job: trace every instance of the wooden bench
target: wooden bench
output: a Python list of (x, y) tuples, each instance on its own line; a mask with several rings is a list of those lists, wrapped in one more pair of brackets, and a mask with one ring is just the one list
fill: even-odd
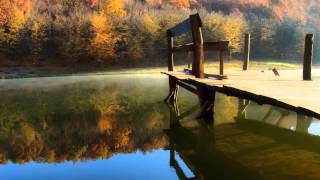
[[(202, 22), (199, 14), (192, 14), (189, 18), (172, 28), (167, 30), (168, 50), (168, 71), (174, 71), (174, 52), (193, 52), (194, 56), (192, 67), (192, 74), (199, 78), (205, 78), (204, 67), (204, 51), (219, 51), (220, 67), (220, 72), (219, 74), (222, 78), (224, 74), (224, 62), (223, 58), (224, 52), (229, 50), (229, 41), (209, 42), (204, 42), (202, 32)], [(192, 36), (193, 42), (188, 44), (182, 45), (178, 45), (174, 46), (173, 38), (184, 34), (190, 32), (191, 32)]]

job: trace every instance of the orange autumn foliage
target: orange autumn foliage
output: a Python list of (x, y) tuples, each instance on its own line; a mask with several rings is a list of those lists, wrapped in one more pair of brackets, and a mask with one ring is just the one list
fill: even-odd
[(124, 9), (124, 1), (122, 0), (106, 0), (105, 2), (104, 13), (108, 16), (119, 18), (120, 18), (126, 15), (126, 13)]
[(98, 61), (101, 61), (106, 58), (111, 58), (116, 56), (115, 51), (115, 46), (119, 38), (116, 34), (113, 33), (112, 28), (111, 20), (102, 14), (94, 14), (92, 18), (92, 25), (95, 33), (95, 37), (91, 40), (90, 48), (89, 52), (95, 55), (96, 55)]
[(1, 0), (0, 3), (0, 25), (2, 26), (8, 23), (9, 21), (10, 16), (11, 18), (12, 12), (12, 8), (11, 4), (7, 1), (5, 0)]
[(190, 1), (188, 0), (169, 0), (169, 3), (178, 7), (183, 8), (189, 8), (190, 6)]

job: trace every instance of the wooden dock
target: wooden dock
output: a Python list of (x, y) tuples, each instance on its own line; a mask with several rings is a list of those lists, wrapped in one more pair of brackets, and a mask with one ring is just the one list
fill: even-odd
[[(228, 79), (218, 80), (220, 79), (210, 77), (203, 79), (197, 78), (184, 72), (162, 72), (167, 75), (175, 82), (179, 85), (179, 84), (186, 88), (190, 91), (198, 94), (198, 86), (204, 86), (212, 89), (213, 92), (217, 92), (232, 96), (255, 101), (260, 104), (268, 104), (291, 110), (296, 112), (314, 117), (320, 119), (320, 80), (306, 81), (300, 80), (302, 75), (302, 71), (296, 70), (289, 70), (279, 71), (280, 76), (276, 76), (272, 71), (225, 71), (228, 75)], [(319, 74), (320, 76), (320, 71), (314, 71), (314, 75)]]
[[(189, 91), (198, 95), (201, 111), (199, 117), (205, 119), (212, 118), (215, 96), (216, 92), (249, 100), (253, 100), (260, 104), (268, 104), (291, 110), (298, 113), (314, 117), (320, 119), (320, 80), (310, 80), (315, 76), (315, 72), (311, 73), (312, 69), (313, 47), (313, 34), (306, 34), (303, 64), (303, 70), (289, 71), (279, 71), (275, 69), (268, 71), (253, 71), (249, 70), (250, 49), (250, 34), (246, 34), (245, 39), (243, 71), (228, 71), (224, 69), (224, 53), (230, 50), (228, 41), (212, 42), (204, 42), (202, 32), (202, 22), (199, 14), (195, 14), (167, 31), (168, 47), (168, 72), (162, 72), (169, 76), (169, 94), (165, 101), (175, 105), (177, 99), (177, 95), (179, 87), (183, 87)], [(174, 72), (174, 52), (193, 52), (194, 57), (191, 70), (186, 70), (183, 72)], [(204, 51), (214, 51), (219, 52), (219, 60), (220, 62), (219, 73), (215, 74), (206, 74), (204, 67)], [(191, 32), (193, 42), (185, 45), (174, 45), (173, 38)]]

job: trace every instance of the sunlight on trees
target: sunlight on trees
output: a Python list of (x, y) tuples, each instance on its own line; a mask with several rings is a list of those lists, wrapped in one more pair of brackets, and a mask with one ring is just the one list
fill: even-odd
[(124, 9), (124, 4), (123, 0), (106, 0), (105, 3), (104, 9), (104, 13), (108, 16), (114, 17), (116, 18), (120, 18), (125, 16), (126, 14), (125, 10)]
[(12, 7), (10, 3), (8, 2), (10, 1), (2, 0), (0, 2), (0, 26), (4, 26), (8, 24), (11, 16), (12, 16)]
[[(36, 64), (48, 58), (57, 59), (67, 63), (90, 62), (114, 62), (119, 59), (121, 63), (129, 63), (152, 58), (164, 58), (163, 51), (166, 47), (166, 40), (165, 36), (166, 30), (187, 18), (192, 13), (199, 12), (204, 22), (204, 35), (206, 41), (230, 40), (233, 55), (238, 56), (242, 53), (244, 33), (250, 32), (252, 36), (252, 43), (256, 46), (252, 50), (252, 57), (259, 57), (266, 56), (270, 57), (293, 58), (301, 57), (301, 45), (304, 39), (301, 34), (320, 30), (320, 24), (317, 20), (320, 16), (320, 7), (315, 0), (307, 2), (294, 2), (293, 0), (279, 1), (261, 0), (257, 1), (249, 0), (239, 1), (233, 0), (208, 2), (203, 0), (194, 1), (184, 0), (63, 0), (50, 1), (30, 0), (18, 0), (10, 1), (0, 0), (0, 53), (10, 60), (12, 59), (31, 60)], [(186, 37), (182, 36), (174, 40), (178, 43), (191, 41)], [(293, 33), (296, 37), (290, 38)], [(286, 43), (286, 38), (291, 43)]]
[(90, 53), (96, 56), (98, 61), (101, 61), (106, 58), (114, 58), (116, 55), (115, 50), (116, 44), (119, 39), (117, 35), (112, 32), (111, 22), (110, 21), (107, 17), (102, 14), (94, 14), (92, 18), (92, 24), (95, 34), (94, 38), (91, 40), (90, 49)]
[(205, 33), (206, 38), (211, 41), (230, 41), (230, 47), (233, 52), (240, 52), (242, 47), (243, 35), (246, 30), (247, 26), (245, 19), (241, 16), (232, 15), (228, 16), (224, 16), (221, 14), (212, 13), (207, 16), (204, 17)]

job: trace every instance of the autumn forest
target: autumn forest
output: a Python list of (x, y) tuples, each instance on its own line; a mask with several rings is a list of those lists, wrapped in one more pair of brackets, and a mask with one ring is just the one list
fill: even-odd
[[(311, 32), (316, 34), (316, 40), (319, 27), (320, 7), (315, 0), (305, 1), (285, 0), (281, 1), (267, 0), (154, 0), (0, 0), (0, 56), (3, 64), (10, 62), (40, 64), (45, 61), (66, 64), (102, 64), (100, 63), (130, 65), (140, 62), (147, 64), (160, 64), (165, 63), (166, 37), (166, 30), (195, 12), (199, 12), (204, 22), (204, 38), (211, 41), (226, 40), (230, 41), (230, 58), (239, 58), (242, 54), (244, 34), (250, 32), (252, 36), (253, 51), (251, 55), (255, 58), (274, 58), (278, 60), (295, 60), (302, 57), (305, 33)], [(176, 41), (189, 41), (186, 36)], [(316, 41), (316, 51), (318, 46)]]

